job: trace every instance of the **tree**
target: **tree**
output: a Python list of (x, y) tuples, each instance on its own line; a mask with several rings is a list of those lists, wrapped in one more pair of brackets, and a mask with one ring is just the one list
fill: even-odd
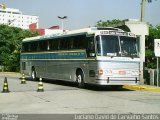
[(110, 20), (104, 21), (100, 20), (96, 23), (96, 27), (114, 27), (124, 25), (124, 21), (117, 19), (112, 19), (114, 20)]
[(155, 70), (156, 66), (156, 59), (154, 53), (154, 39), (160, 39), (160, 25), (159, 25), (155, 27), (151, 25), (150, 24), (149, 31), (149, 36), (145, 38), (147, 39), (145, 40), (146, 42), (146, 53), (145, 54), (146, 58), (146, 62), (145, 66), (148, 68), (154, 68)]
[(39, 35), (37, 33), (33, 33), (27, 30), (23, 30), (19, 28), (7, 26), (8, 25), (0, 25), (0, 63), (1, 63), (0, 65), (4, 66), (5, 71), (19, 71), (20, 65), (19, 67), (20, 58), (21, 42), (24, 38), (29, 37), (35, 36)]

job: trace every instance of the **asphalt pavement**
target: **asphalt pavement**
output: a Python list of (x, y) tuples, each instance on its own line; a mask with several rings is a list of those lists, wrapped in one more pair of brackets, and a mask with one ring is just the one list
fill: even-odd
[[(155, 114), (160, 113), (160, 92), (148, 91), (140, 90), (136, 90), (125, 88), (115, 90), (109, 87), (93, 86), (88, 86), (84, 89), (79, 89), (75, 83), (60, 81), (47, 80), (43, 81), (44, 92), (37, 92), (38, 86), (38, 81), (34, 81), (30, 79), (26, 79), (26, 84), (21, 84), (21, 79), (18, 79), (22, 76), (18, 73), (7, 73), (9, 74), (0, 73), (0, 90), (2, 91), (4, 83), (4, 78), (7, 77), (8, 85), (10, 92), (8, 93), (0, 93), (0, 112), (2, 115), (7, 114), (26, 114), (28, 115), (35, 114), (35, 116), (38, 114), (68, 114), (74, 114), (72, 115), (78, 114), (142, 114), (146, 114), (150, 113)], [(74, 117), (70, 116), (67, 118)]]

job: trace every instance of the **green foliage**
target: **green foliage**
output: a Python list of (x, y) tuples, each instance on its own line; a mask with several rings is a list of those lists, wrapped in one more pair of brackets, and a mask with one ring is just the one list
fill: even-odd
[(3, 65), (4, 66), (4, 70), (7, 71), (19, 71), (20, 66), (19, 65), (20, 58), (21, 42), (24, 38), (29, 37), (35, 36), (39, 35), (37, 33), (33, 33), (27, 30), (23, 30), (19, 28), (7, 26), (8, 25), (0, 25), (0, 65)]
[(150, 26), (149, 29), (149, 35), (150, 36), (146, 37), (146, 42), (145, 40), (146, 44), (146, 53), (145, 54), (146, 58), (146, 62), (145, 66), (148, 68), (154, 68), (155, 70), (156, 66), (156, 58), (154, 54), (154, 39), (160, 39), (160, 26), (155, 26), (157, 27)]
[(112, 20), (109, 20), (105, 21), (99, 20), (96, 24), (97, 27), (114, 27), (124, 25), (124, 21), (116, 19)]

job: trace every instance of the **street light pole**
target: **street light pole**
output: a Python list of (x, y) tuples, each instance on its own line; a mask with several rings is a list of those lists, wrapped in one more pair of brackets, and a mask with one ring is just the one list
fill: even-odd
[(141, 7), (141, 22), (144, 22), (145, 10), (145, 4), (146, 0), (142, 0)]
[(61, 23), (62, 27), (61, 25), (63, 31), (64, 28), (63, 25), (63, 19), (61, 19)]
[(141, 5), (141, 22), (144, 22), (145, 12), (145, 6), (146, 2), (151, 3), (153, 1), (151, 0), (142, 0)]
[(63, 31), (64, 29), (64, 19), (67, 19), (67, 16), (63, 16), (63, 17), (58, 16), (59, 19), (61, 19), (61, 25)]

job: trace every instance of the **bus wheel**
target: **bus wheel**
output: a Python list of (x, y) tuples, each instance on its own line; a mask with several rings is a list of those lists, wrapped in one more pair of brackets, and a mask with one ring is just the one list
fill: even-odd
[(36, 80), (36, 73), (35, 69), (32, 69), (31, 76), (32, 80)]
[(82, 71), (78, 71), (77, 75), (77, 79), (78, 87), (80, 88), (84, 88), (85, 86), (84, 80), (84, 76)]

